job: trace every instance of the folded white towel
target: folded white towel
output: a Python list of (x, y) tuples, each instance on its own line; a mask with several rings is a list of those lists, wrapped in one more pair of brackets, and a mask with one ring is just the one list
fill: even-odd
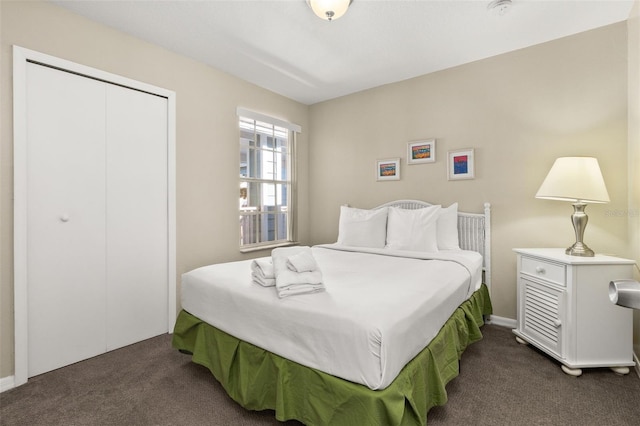
[(255, 273), (252, 273), (252, 280), (253, 282), (262, 286), (265, 287), (275, 286), (276, 283), (275, 278), (266, 278)]
[(252, 279), (254, 282), (263, 286), (275, 286), (275, 272), (273, 264), (272, 259), (268, 258), (260, 258), (258, 259), (254, 259), (251, 263)]
[(325, 287), (321, 284), (317, 285), (305, 284), (300, 284), (296, 285), (283, 288), (278, 290), (278, 294), (280, 298), (282, 298), (293, 295), (314, 293), (324, 291)]
[(324, 290), (321, 271), (317, 268), (315, 271), (297, 272), (290, 270), (287, 265), (287, 260), (292, 256), (299, 253), (307, 251), (311, 254), (311, 248), (302, 246), (304, 247), (295, 247), (277, 248), (272, 251), (272, 260), (275, 273), (276, 287), (280, 298), (296, 294), (317, 292)]
[(310, 249), (301, 251), (288, 257), (287, 262), (287, 267), (291, 270), (297, 272), (313, 272), (319, 269)]

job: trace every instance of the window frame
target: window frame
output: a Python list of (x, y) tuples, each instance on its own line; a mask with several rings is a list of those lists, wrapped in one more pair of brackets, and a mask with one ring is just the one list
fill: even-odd
[[(251, 176), (250, 169), (244, 174), (239, 173), (239, 186), (241, 195), (243, 187), (248, 188), (266, 185), (272, 186), (276, 200), (273, 204), (274, 211), (261, 211), (260, 207), (264, 206), (263, 200), (254, 212), (242, 206), (242, 195), (240, 198), (238, 236), (240, 252), (247, 252), (283, 246), (296, 244), (296, 218), (297, 214), (296, 201), (296, 144), (297, 134), (301, 132), (301, 126), (241, 108), (237, 109), (240, 156), (238, 164), (241, 170), (243, 166), (242, 150), (247, 149), (247, 155), (255, 154), (254, 160), (260, 176)], [(243, 220), (254, 215), (264, 217), (257, 223), (263, 223), (273, 220), (275, 226), (271, 231), (268, 227), (266, 232), (274, 232), (274, 237), (267, 240), (246, 243), (243, 234), (244, 229)], [(263, 175), (261, 168), (270, 161), (262, 156), (271, 152), (274, 163), (278, 162), (277, 131), (286, 131), (285, 168), (287, 174), (284, 180), (280, 174), (282, 167), (274, 168), (270, 178)], [(243, 143), (243, 124), (253, 121), (254, 145), (247, 148)], [(282, 230), (278, 228), (278, 217), (281, 213), (285, 215), (286, 220), (285, 239), (278, 238)], [(272, 146), (259, 146), (257, 135), (267, 135), (267, 138), (273, 138), (271, 142)], [(258, 127), (265, 124), (272, 129), (270, 134), (258, 131)], [(286, 200), (277, 201), (279, 192), (285, 194)], [(263, 231), (256, 230), (253, 235), (258, 238)], [(259, 189), (257, 193), (264, 197)], [(270, 215), (274, 215), (273, 219), (269, 219)]]

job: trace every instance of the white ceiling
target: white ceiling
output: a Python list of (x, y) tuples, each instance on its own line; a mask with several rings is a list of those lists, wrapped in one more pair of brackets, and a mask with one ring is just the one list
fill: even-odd
[(305, 0), (100, 0), (49, 0), (59, 5), (89, 18), (207, 64), (272, 91), (306, 104), (311, 104), (389, 83), (399, 81), (544, 42), (602, 26), (627, 20), (634, 0), (515, 0), (507, 13), (501, 16), (486, 11), (490, 0), (354, 0), (346, 15), (332, 22), (322, 20), (314, 15)]

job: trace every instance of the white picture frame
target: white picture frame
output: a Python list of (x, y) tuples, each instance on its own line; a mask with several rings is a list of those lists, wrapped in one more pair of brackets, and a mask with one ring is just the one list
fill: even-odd
[(413, 141), (408, 143), (407, 152), (407, 164), (412, 165), (417, 164), (432, 163), (436, 161), (436, 139), (426, 139), (428, 140)]
[(475, 179), (474, 150), (471, 148), (448, 151), (447, 171), (448, 175), (448, 180), (458, 180)]
[(400, 158), (390, 158), (388, 159), (382, 159), (376, 160), (376, 180), (379, 181), (400, 180)]

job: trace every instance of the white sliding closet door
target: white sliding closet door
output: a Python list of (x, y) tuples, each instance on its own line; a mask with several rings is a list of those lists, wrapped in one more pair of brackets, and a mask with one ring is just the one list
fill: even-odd
[(170, 331), (170, 277), (173, 272), (170, 267), (169, 198), (169, 111), (168, 98), (30, 62), (26, 66), (26, 195), (28, 350), (28, 377), (34, 376), (102, 353)]
[(168, 266), (167, 143), (167, 99), (114, 85), (107, 85), (107, 122), (106, 126), (107, 142), (107, 302), (107, 315), (108, 351), (166, 332), (168, 311)]
[(28, 162), (27, 222), (28, 313), (29, 377), (105, 352), (106, 340), (105, 328), (106, 272), (105, 231), (106, 217), (105, 183), (105, 84), (35, 64), (28, 64), (27, 77)]

